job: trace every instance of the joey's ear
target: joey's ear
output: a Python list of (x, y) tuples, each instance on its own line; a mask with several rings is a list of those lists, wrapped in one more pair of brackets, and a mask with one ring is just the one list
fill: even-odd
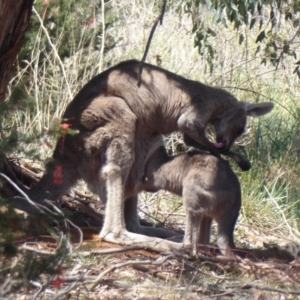
[(244, 102), (244, 107), (246, 112), (248, 116), (255, 117), (259, 117), (264, 115), (268, 113), (273, 109), (274, 105), (272, 102), (266, 102), (253, 104), (251, 103)]

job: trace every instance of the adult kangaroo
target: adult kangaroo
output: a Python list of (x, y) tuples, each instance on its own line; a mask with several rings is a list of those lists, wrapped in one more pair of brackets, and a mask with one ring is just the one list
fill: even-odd
[(141, 189), (150, 192), (156, 192), (161, 189), (167, 190), (182, 197), (186, 212), (186, 226), (183, 244), (191, 248), (193, 256), (197, 254), (197, 243), (204, 245), (208, 245), (210, 241), (210, 237), (212, 221), (214, 219), (218, 225), (217, 234), (217, 243), (221, 252), (225, 256), (234, 256), (231, 250), (235, 248), (233, 236), (234, 229), (239, 213), (241, 205), (241, 190), (239, 180), (232, 170), (228, 161), (216, 157), (208, 153), (193, 151), (175, 156), (168, 156), (165, 147), (161, 146), (153, 153), (146, 164)]
[[(189, 80), (161, 68), (148, 64), (144, 64), (140, 87), (138, 84), (140, 61), (129, 60), (112, 67), (90, 80), (79, 92), (68, 106), (62, 117), (64, 122), (79, 133), (67, 135), (59, 139), (54, 151), (52, 167), (29, 192), (29, 197), (40, 204), (46, 199), (55, 199), (63, 194), (80, 179), (85, 180), (93, 192), (106, 202), (105, 219), (100, 235), (107, 241), (125, 244), (143, 243), (150, 247), (157, 247), (158, 240), (135, 233), (164, 237), (169, 235), (164, 231), (153, 228), (144, 228), (140, 226), (137, 214), (137, 192), (136, 187), (141, 180), (146, 160), (161, 143), (162, 135), (179, 130), (203, 146), (216, 156), (221, 152), (227, 152), (235, 140), (244, 130), (247, 116), (260, 116), (272, 111), (273, 103), (252, 104), (238, 101), (234, 96), (224, 90), (211, 87), (196, 81)], [(211, 122), (216, 130), (217, 143), (211, 143), (205, 135), (205, 127)], [(59, 180), (55, 179), (59, 174)]]

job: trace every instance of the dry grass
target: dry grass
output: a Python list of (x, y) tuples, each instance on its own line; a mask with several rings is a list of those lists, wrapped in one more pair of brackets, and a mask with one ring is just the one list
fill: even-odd
[[(299, 173), (299, 106), (297, 99), (299, 92), (299, 79), (292, 74), (294, 65), (292, 60), (286, 58), (276, 71), (272, 65), (261, 65), (262, 54), (256, 54), (255, 35), (244, 28), (239, 29), (245, 34), (246, 40), (241, 46), (236, 39), (237, 32), (230, 28), (226, 29), (218, 25), (212, 24), (212, 28), (219, 34), (212, 42), (217, 50), (213, 73), (209, 74), (207, 61), (198, 55), (197, 50), (193, 46), (190, 17), (184, 14), (179, 17), (175, 11), (177, 7), (173, 6), (166, 11), (163, 26), (158, 26), (151, 45), (147, 61), (189, 78), (202, 81), (207, 84), (224, 87), (241, 99), (252, 102), (273, 101), (276, 105), (273, 113), (259, 121), (254, 120), (249, 123), (250, 133), (239, 141), (239, 149), (245, 152), (252, 162), (253, 167), (248, 173), (242, 173), (234, 166), (240, 179), (243, 191), (243, 206), (236, 230), (237, 245), (252, 248), (257, 248), (284, 241), (299, 241), (300, 194)], [(55, 139), (48, 135), (52, 122), (61, 116), (71, 99), (87, 81), (100, 71), (123, 60), (132, 58), (141, 59), (152, 25), (158, 14), (157, 3), (149, 1), (123, 1), (114, 0), (110, 2), (119, 21), (114, 27), (105, 28), (105, 37), (112, 36), (118, 42), (115, 48), (105, 54), (102, 43), (99, 51), (95, 51), (91, 48), (81, 49), (79, 40), (74, 46), (73, 55), (62, 61), (57, 55), (57, 50), (64, 42), (62, 37), (53, 41), (42, 23), (32, 50), (31, 60), (26, 62), (26, 68), (20, 69), (13, 81), (14, 85), (26, 83), (26, 92), (31, 98), (33, 105), (26, 110), (18, 110), (4, 122), (8, 133), (17, 127), (21, 139), (38, 138), (30, 143), (21, 143), (22, 147), (18, 154), (25, 158), (32, 149), (41, 158), (52, 156), (49, 144), (54, 144)], [(76, 287), (80, 293), (78, 297), (84, 299), (198, 299), (210, 299), (212, 294), (221, 299), (232, 299), (232, 295), (249, 299), (279, 299), (278, 293), (264, 291), (260, 292), (247, 291), (242, 288), (247, 284), (252, 284), (277, 287), (283, 285), (287, 279), (298, 287), (299, 283), (292, 273), (288, 273), (287, 266), (268, 267), (264, 268), (251, 263), (225, 264), (218, 262), (198, 262), (189, 270), (183, 259), (172, 258), (160, 268), (170, 270), (165, 279), (155, 277), (161, 270), (143, 272), (130, 267), (112, 272), (105, 277), (101, 287), (93, 294), (86, 291), (86, 284), (77, 282)], [(163, 192), (156, 195), (143, 194), (140, 198), (141, 216), (153, 216), (157, 220), (178, 229), (184, 224), (184, 212), (179, 199)], [(87, 270), (94, 270), (94, 277), (108, 266), (107, 257), (96, 258), (91, 257), (89, 262), (78, 257), (72, 259), (65, 274), (86, 274)], [(167, 139), (168, 147), (174, 154), (182, 142), (179, 135), (175, 134)], [(39, 39), (45, 35), (51, 43), (49, 50), (39, 48)], [(117, 264), (125, 259), (112, 256), (108, 262)], [(282, 26), (282, 36), (295, 29)], [(98, 26), (103, 26), (103, 15), (99, 13)], [(39, 63), (41, 56), (45, 57), (45, 62), (41, 67)], [(53, 293), (42, 299), (54, 299)], [(69, 295), (75, 299), (74, 288)], [(211, 275), (203, 276), (203, 269)], [(121, 278), (124, 286), (118, 285)], [(82, 28), (87, 31), (94, 29)], [(295, 272), (299, 269), (290, 269)]]

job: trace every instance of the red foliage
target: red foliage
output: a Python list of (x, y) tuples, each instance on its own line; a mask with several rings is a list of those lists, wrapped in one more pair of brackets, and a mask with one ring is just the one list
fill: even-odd
[(63, 169), (62, 165), (57, 165), (53, 173), (53, 184), (56, 185), (61, 185), (63, 182)]
[(60, 125), (62, 130), (66, 132), (68, 132), (68, 131), (72, 126), (72, 125), (67, 123), (63, 123)]
[(60, 288), (63, 283), (64, 285), (65, 280), (62, 279), (58, 277), (58, 278), (52, 281), (51, 284), (52, 286), (56, 288)]

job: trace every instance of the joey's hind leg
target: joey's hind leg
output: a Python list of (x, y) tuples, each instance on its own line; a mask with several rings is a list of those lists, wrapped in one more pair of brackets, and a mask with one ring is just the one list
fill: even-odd
[(138, 197), (136, 196), (132, 196), (134, 197), (127, 198), (125, 202), (125, 216), (126, 228), (131, 232), (133, 232), (149, 236), (162, 238), (165, 239), (169, 239), (173, 241), (180, 242), (182, 241), (182, 235), (173, 231), (162, 228), (159, 228), (147, 226), (141, 226), (140, 223), (138, 215)]
[(233, 257), (235, 256), (231, 249), (235, 249), (234, 239), (233, 237), (234, 229), (238, 216), (239, 212), (237, 211), (230, 211), (232, 212), (226, 214), (219, 220), (217, 220), (218, 228), (217, 239), (217, 243), (220, 250), (222, 254), (223, 255), (227, 257)]
[(194, 214), (193, 212), (186, 210), (186, 222), (185, 233), (184, 237), (183, 242), (184, 247), (191, 248), (191, 254), (194, 256), (198, 255), (197, 254), (197, 249), (198, 235), (201, 218), (201, 214)]
[(198, 243), (202, 245), (203, 252), (204, 251), (209, 252), (209, 248), (208, 245), (210, 244), (211, 228), (212, 222), (212, 218), (208, 216), (204, 215), (203, 215), (201, 219), (200, 228), (199, 230)]

